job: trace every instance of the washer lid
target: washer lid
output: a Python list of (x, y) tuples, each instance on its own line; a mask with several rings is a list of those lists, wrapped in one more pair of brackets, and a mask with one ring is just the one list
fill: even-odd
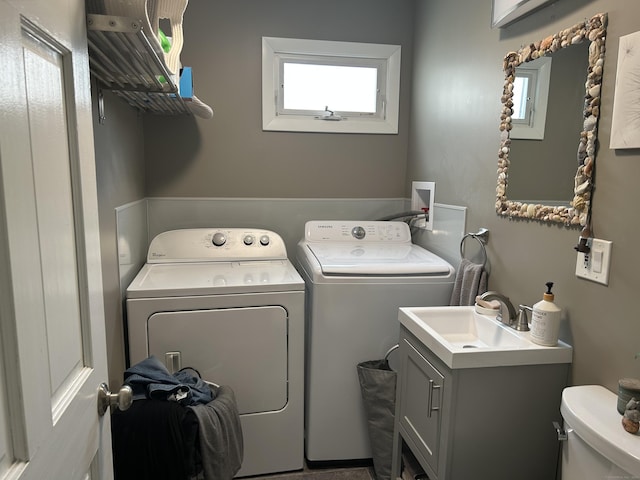
[(277, 292), (297, 290), (304, 290), (304, 281), (288, 260), (273, 260), (269, 261), (223, 262), (145, 264), (127, 289), (127, 298), (154, 298), (178, 296), (193, 296), (247, 293)]
[(417, 245), (409, 244), (381, 243), (377, 244), (355, 243), (315, 243), (306, 245), (316, 259), (325, 275), (421, 275), (449, 275), (453, 270), (452, 266), (446, 261), (429, 251)]

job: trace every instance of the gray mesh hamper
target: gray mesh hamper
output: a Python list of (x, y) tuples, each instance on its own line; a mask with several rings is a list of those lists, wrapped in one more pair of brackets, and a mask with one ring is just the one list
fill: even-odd
[(367, 361), (358, 364), (357, 369), (365, 412), (366, 416), (375, 473), (377, 480), (391, 480), (391, 474), (395, 405), (397, 374), (389, 367), (388, 355), (399, 346), (397, 345), (387, 352), (384, 359)]

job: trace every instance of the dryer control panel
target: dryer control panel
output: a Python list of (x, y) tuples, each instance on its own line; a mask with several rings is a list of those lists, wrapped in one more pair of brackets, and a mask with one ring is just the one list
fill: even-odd
[(305, 239), (309, 242), (355, 242), (378, 243), (382, 242), (387, 243), (402, 243), (411, 244), (411, 233), (408, 225), (404, 222), (390, 221), (308, 221), (305, 227)]
[(147, 258), (147, 263), (171, 263), (229, 261), (287, 260), (286, 247), (282, 238), (273, 231), (258, 229), (232, 228), (201, 228), (199, 229), (189, 229), (173, 230), (161, 233), (154, 238), (149, 247)]

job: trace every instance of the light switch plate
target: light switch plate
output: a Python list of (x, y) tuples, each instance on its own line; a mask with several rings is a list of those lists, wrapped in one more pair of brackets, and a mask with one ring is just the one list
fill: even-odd
[(612, 242), (610, 241), (591, 238), (588, 242), (591, 251), (587, 254), (578, 251), (576, 266), (576, 276), (582, 278), (606, 285), (608, 285)]

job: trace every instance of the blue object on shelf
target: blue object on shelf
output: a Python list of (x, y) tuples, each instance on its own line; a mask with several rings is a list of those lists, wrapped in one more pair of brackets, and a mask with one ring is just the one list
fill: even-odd
[(183, 99), (188, 100), (192, 99), (193, 95), (192, 67), (183, 67), (180, 77), (179, 88), (179, 94)]

